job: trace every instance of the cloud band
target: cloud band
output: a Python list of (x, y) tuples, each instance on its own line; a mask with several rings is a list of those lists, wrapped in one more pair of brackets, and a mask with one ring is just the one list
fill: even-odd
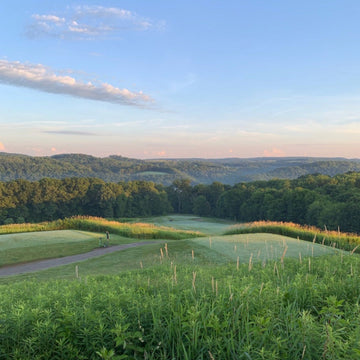
[(0, 83), (30, 88), (49, 93), (69, 95), (75, 97), (124, 105), (130, 105), (140, 107), (145, 107), (152, 102), (151, 98), (141, 92), (133, 92), (127, 89), (121, 89), (107, 83), (94, 84), (90, 82), (81, 82), (70, 76), (57, 75), (54, 71), (40, 64), (36, 65), (20, 63), (21, 62), (12, 62), (5, 60), (0, 60)]

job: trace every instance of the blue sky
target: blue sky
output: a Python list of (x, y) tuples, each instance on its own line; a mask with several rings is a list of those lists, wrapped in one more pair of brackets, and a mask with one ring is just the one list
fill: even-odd
[(360, 61), (358, 16), (360, 12), (359, 0), (308, 1), (263, 0), (131, 1), (67, 1), (13, 0), (0, 3), (0, 151), (39, 155), (49, 155), (61, 153), (83, 153), (99, 156), (114, 154), (139, 158), (195, 157), (324, 156), (360, 157)]

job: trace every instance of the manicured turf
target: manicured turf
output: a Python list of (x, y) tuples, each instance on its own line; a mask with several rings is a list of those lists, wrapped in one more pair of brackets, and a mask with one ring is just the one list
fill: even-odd
[(175, 229), (184, 230), (198, 231), (205, 234), (210, 235), (220, 235), (224, 233), (232, 227), (236, 223), (228, 221), (217, 219), (202, 217), (191, 215), (171, 215), (167, 216), (147, 218), (140, 219), (141, 222), (150, 223), (157, 225), (171, 227)]
[[(76, 263), (25, 275), (12, 276), (11, 281), (27, 278), (43, 279), (56, 278), (75, 278), (75, 266), (78, 265), (82, 277), (93, 275), (115, 275), (130, 270), (155, 268), (166, 263), (172, 263), (178, 265), (210, 266), (228, 264), (243, 264), (266, 263), (273, 260), (280, 262), (288, 258), (295, 258), (300, 262), (305, 261), (306, 257), (317, 257), (323, 255), (341, 254), (340, 251), (329, 247), (274, 234), (247, 234), (243, 235), (222, 236), (183, 240), (163, 240), (163, 244), (150, 244), (142, 247), (129, 249)], [(2, 278), (0, 282), (5, 283), (11, 279)], [(131, 243), (131, 239), (122, 239)]]
[(15, 281), (31, 279), (41, 280), (56, 279), (75, 279), (75, 267), (78, 266), (78, 273), (81, 278), (85, 278), (86, 276), (107, 275), (114, 275), (131, 270), (141, 269), (141, 266), (146, 269), (151, 268), (157, 265), (160, 265), (159, 255), (160, 244), (151, 244), (137, 248), (133, 248), (117, 252), (80, 262), (49, 269), (33, 273), (19, 275), (8, 277), (0, 278), (0, 284), (11, 283)]
[[(18, 263), (28, 262), (36, 260), (60, 257), (87, 252), (99, 247), (99, 239), (105, 240), (105, 234), (73, 230), (60, 230), (58, 231), (53, 231), (35, 232), (0, 235), (0, 266)], [(122, 237), (118, 235), (111, 235), (110, 244), (114, 245), (134, 242), (139, 240)]]
[[(12, 280), (26, 278), (46, 279), (51, 278), (71, 278), (75, 276), (74, 267), (78, 265), (82, 276), (105, 274), (113, 275), (124, 271), (157, 266), (165, 262), (172, 262), (176, 264), (189, 264), (209, 266), (231, 263), (235, 265), (243, 263), (252, 263), (284, 260), (284, 258), (295, 258), (300, 261), (307, 257), (315, 257), (328, 254), (340, 253), (339, 251), (329, 247), (274, 234), (240, 234), (236, 235), (216, 236), (183, 240), (163, 240), (167, 245), (168, 255), (163, 244), (153, 244), (138, 248), (133, 248), (70, 265), (41, 271), (36, 274), (31, 274), (11, 277)], [(99, 238), (104, 239), (104, 234), (70, 230), (39, 232), (4, 235), (0, 235), (0, 265), (11, 264), (49, 258), (61, 257), (86, 252), (99, 246)], [(229, 227), (229, 223), (215, 221), (205, 218), (178, 215), (152, 218), (145, 221), (161, 225), (172, 226), (179, 229), (194, 230), (216, 234), (223, 233)], [(111, 235), (110, 244), (114, 245), (134, 242), (140, 240), (122, 237), (118, 235)], [(5, 278), (0, 282), (8, 282)]]
[(5, 250), (17, 248), (21, 248), (47, 245), (59, 243), (65, 244), (75, 242), (82, 242), (92, 240), (99, 237), (99, 235), (94, 233), (81, 231), (65, 230), (58, 231), (52, 231), (36, 232), (15, 234), (1, 235), (0, 238), (0, 244), (1, 250)]
[(279, 260), (284, 254), (284, 257), (303, 258), (309, 256), (318, 256), (338, 253), (339, 251), (325, 245), (315, 244), (295, 239), (289, 237), (271, 234), (245, 234), (243, 235), (221, 236), (206, 238), (193, 239), (192, 242), (203, 246), (211, 250), (220, 256), (228, 258), (231, 261), (236, 261), (239, 256), (240, 263), (247, 262), (251, 258), (253, 262), (257, 261), (261, 261)]

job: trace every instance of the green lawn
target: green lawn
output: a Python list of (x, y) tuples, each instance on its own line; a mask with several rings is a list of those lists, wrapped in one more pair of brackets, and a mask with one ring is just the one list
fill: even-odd
[(35, 247), (59, 243), (64, 244), (76, 242), (87, 242), (96, 238), (99, 238), (99, 234), (89, 232), (68, 230), (61, 230), (57, 231), (52, 231), (36, 232), (22, 233), (2, 235), (0, 237), (0, 244), (1, 250), (5, 250), (17, 248)]
[(231, 261), (237, 261), (238, 256), (240, 263), (248, 262), (251, 256), (252, 262), (261, 261), (279, 260), (282, 256), (287, 257), (300, 258), (333, 254), (340, 251), (324, 245), (316, 244), (279, 235), (269, 234), (246, 234), (242, 235), (233, 235), (194, 239), (191, 242), (200, 245), (225, 258), (225, 257)]
[[(99, 246), (99, 238), (104, 239), (105, 233), (75, 230), (57, 230), (55, 231), (45, 231), (29, 232), (6, 234), (0, 235), (0, 266), (33, 261), (37, 260), (67, 256), (91, 251)], [(131, 225), (130, 237), (125, 237), (111, 233), (110, 245), (115, 245), (143, 241), (149, 237), (148, 233), (157, 231), (156, 227), (149, 227), (141, 225), (137, 226)], [(158, 230), (162, 232), (158, 237), (174, 235), (173, 237), (186, 236), (175, 231), (172, 231), (176, 228), (174, 227), (168, 229), (162, 228)], [(186, 229), (196, 230), (195, 223), (185, 217), (179, 217), (181, 223), (178, 229), (183, 230), (181, 226), (185, 227), (186, 221), (192, 225)], [(158, 224), (163, 226), (168, 219), (164, 217), (154, 218), (159, 219)], [(105, 223), (105, 228), (108, 228), (112, 233), (111, 223), (104, 220), (100, 224)], [(88, 220), (89, 224), (94, 224), (94, 229), (97, 229), (95, 220)], [(189, 234), (188, 236), (195, 236), (195, 234)], [(156, 222), (147, 221), (151, 224)], [(214, 223), (216, 228), (218, 223)], [(211, 225), (211, 222), (206, 222)]]
[[(55, 231), (34, 232), (0, 235), (0, 266), (18, 263), (28, 262), (36, 260), (60, 257), (82, 253), (90, 251), (98, 247), (100, 238), (104, 239), (106, 234), (73, 230), (61, 230)], [(131, 239), (116, 235), (111, 235), (110, 245), (124, 244), (139, 241), (138, 239)]]
[(220, 235), (224, 233), (229, 230), (231, 226), (236, 223), (224, 220), (202, 217), (191, 215), (169, 215), (167, 216), (156, 217), (137, 219), (138, 221), (146, 223), (150, 223), (161, 226), (165, 226), (170, 227), (181, 230), (185, 230), (198, 231), (203, 233), (207, 235)]
[[(308, 257), (316, 257), (329, 254), (339, 254), (340, 252), (330, 247), (279, 235), (269, 234), (256, 234), (218, 235), (224, 233), (231, 223), (189, 216), (179, 215), (142, 219), (142, 221), (183, 230), (195, 230), (214, 234), (214, 236), (181, 240), (163, 240), (164, 244), (151, 244), (137, 248), (132, 248), (74, 264), (41, 271), (35, 274), (23, 275), (11, 277), (12, 280), (27, 278), (45, 279), (52, 278), (74, 278), (74, 265), (79, 265), (81, 276), (96, 275), (113, 275), (123, 271), (160, 266), (164, 263), (201, 265), (209, 266), (232, 263), (237, 267), (237, 262), (246, 264), (259, 262), (264, 263), (273, 260), (278, 261), (282, 258), (296, 258), (299, 262)], [(61, 230), (4, 235), (0, 235), (0, 266), (17, 263), (64, 256), (87, 252), (99, 246), (99, 237), (104, 238), (105, 234), (71, 230)], [(111, 235), (110, 245), (114, 245), (135, 242), (140, 240), (128, 238), (117, 235)], [(168, 253), (167, 255), (164, 243), (167, 244)], [(8, 282), (5, 278), (0, 282)], [(165, 256), (161, 259), (161, 252)]]
[[(273, 260), (279, 263), (284, 253), (284, 259), (295, 258), (300, 262), (305, 262), (305, 258), (318, 257), (322, 255), (342, 255), (341, 251), (325, 246), (274, 234), (246, 234), (242, 235), (221, 236), (184, 240), (165, 240), (160, 244), (151, 244), (136, 248), (132, 248), (80, 262), (51, 269), (40, 271), (36, 273), (15, 276), (1, 279), (0, 283), (6, 283), (10, 281), (32, 278), (39, 280), (69, 278), (75, 278), (75, 266), (78, 265), (81, 277), (97, 275), (115, 275), (128, 270), (154, 269), (165, 264), (171, 264), (179, 266), (185, 266), (189, 265), (210, 267), (227, 264), (233, 264), (237, 267), (237, 261), (241, 264), (257, 263), (261, 262), (264, 266), (268, 262)], [(130, 238), (123, 238), (118, 241), (132, 242)], [(166, 255), (165, 243), (168, 251)], [(164, 256), (161, 258), (161, 251)]]

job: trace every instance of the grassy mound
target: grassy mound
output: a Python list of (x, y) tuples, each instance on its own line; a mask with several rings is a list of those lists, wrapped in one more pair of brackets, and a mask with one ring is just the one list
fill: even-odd
[(344, 233), (334, 231), (322, 230), (315, 227), (305, 226), (292, 223), (275, 222), (265, 221), (259, 221), (255, 222), (236, 225), (226, 232), (227, 235), (236, 234), (259, 233), (270, 233), (282, 235), (322, 244), (349, 251), (355, 251), (360, 252), (360, 236), (353, 234)]
[[(180, 265), (215, 266), (231, 264), (235, 267), (244, 263), (251, 267), (256, 263), (266, 264), (274, 260), (282, 264), (287, 258), (295, 258), (302, 263), (308, 257), (313, 258), (321, 256), (339, 254), (345, 257), (348, 253), (326, 246), (307, 242), (283, 236), (271, 234), (239, 234), (241, 235), (220, 236), (162, 242), (125, 250), (92, 259), (39, 272), (10, 277), (1, 279), (0, 283), (8, 283), (30, 278), (41, 280), (51, 279), (74, 278), (74, 266), (78, 265), (81, 277), (97, 275), (115, 275), (130, 270), (147, 269), (159, 266), (166, 263), (173, 263), (173, 265)], [(114, 243), (129, 242), (128, 238), (115, 239), (113, 235), (110, 242)], [(47, 250), (38, 248), (39, 254)]]
[(74, 216), (76, 217), (67, 218), (50, 222), (45, 222), (37, 224), (18, 224), (4, 225), (0, 226), (0, 234), (6, 234), (26, 232), (46, 231), (70, 229), (97, 232), (103, 233), (107, 231), (111, 233), (131, 238), (146, 239), (175, 239), (173, 240), (188, 238), (203, 236), (200, 232), (196, 231), (177, 230), (172, 228), (160, 226), (156, 226), (152, 224), (138, 223), (123, 223), (115, 221), (109, 221), (105, 219), (97, 217), (81, 216)]
[(99, 247), (99, 237), (105, 242), (105, 232), (109, 230), (110, 236), (110, 245), (117, 245), (142, 240), (154, 239), (175, 240), (198, 237), (202, 235), (201, 232), (181, 230), (177, 230), (172, 228), (142, 223), (122, 223), (94, 217), (73, 217), (62, 220), (38, 224), (17, 224), (0, 226), (0, 261), (0, 266), (45, 259), (55, 258), (87, 252)]
[(28, 262), (36, 260), (54, 258), (83, 253), (92, 250), (98, 246), (99, 238), (99, 234), (87, 232), (68, 230), (60, 230), (58, 231), (48, 231), (10, 234), (0, 236), (0, 266)]
[(196, 231), (177, 230), (173, 228), (166, 227), (145, 223), (122, 223), (115, 221), (109, 221), (102, 218), (77, 216), (77, 217), (68, 218), (64, 220), (60, 220), (62, 228), (76, 229), (89, 231), (102, 232), (108, 231), (112, 233), (127, 237), (142, 239), (169, 239), (174, 240), (204, 236), (200, 232)]
[(228, 230), (230, 226), (236, 224), (230, 221), (219, 219), (212, 218), (202, 217), (191, 215), (183, 215), (175, 214), (173, 215), (145, 218), (140, 221), (147, 223), (151, 223), (160, 226), (164, 226), (174, 228), (181, 230), (194, 231), (199, 231), (208, 235), (221, 235)]

